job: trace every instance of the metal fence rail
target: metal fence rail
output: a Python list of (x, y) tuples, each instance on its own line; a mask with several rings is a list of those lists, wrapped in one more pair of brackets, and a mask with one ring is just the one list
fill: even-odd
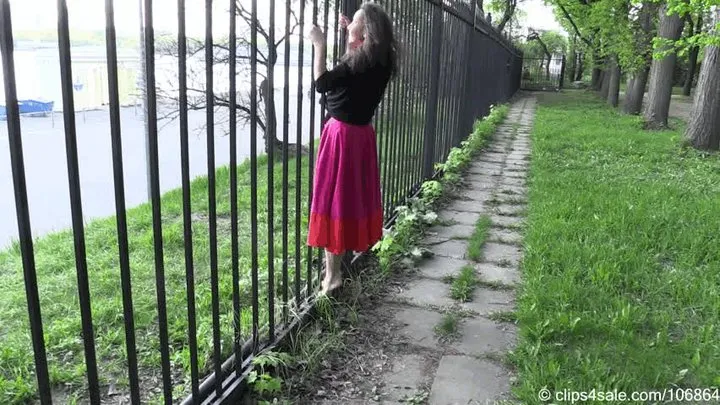
[[(109, 400), (107, 395), (121, 395), (134, 404), (159, 400), (164, 403), (220, 403), (236, 395), (253, 356), (281, 340), (311, 306), (320, 275), (320, 253), (304, 246), (313, 179), (315, 148), (325, 110), (318, 105), (312, 82), (312, 46), (301, 37), (310, 24), (320, 24), (328, 32), (338, 32), (337, 10), (351, 16), (361, 3), (355, 0), (267, 0), (268, 13), (259, 13), (258, 0), (226, 0), (229, 20), (213, 18), (213, 0), (205, 0), (205, 41), (190, 40), (186, 33), (186, 0), (177, 0), (177, 38), (171, 47), (155, 38), (153, 0), (144, 0), (144, 44), (149, 146), (150, 200), (138, 208), (126, 207), (127, 174), (123, 164), (123, 125), (119, 95), (114, 0), (105, 0), (108, 102), (107, 131), (96, 136), (111, 138), (115, 212), (110, 232), (99, 223), (84, 221), (73, 94), (72, 50), (66, 0), (58, 0), (58, 41), (67, 166), (48, 170), (68, 170), (73, 232), (53, 238), (58, 244), (71, 246), (73, 261), (49, 270), (35, 260), (53, 254), (48, 245), (33, 239), (22, 142), (24, 137), (18, 104), (10, 0), (0, 0), (0, 46), (18, 235), (17, 249), (1, 252), (0, 275), (13, 282), (0, 286), (0, 301), (11, 294), (5, 290), (22, 284), (27, 307), (8, 318), (0, 313), (0, 338), (15, 332), (35, 360), (20, 371), (0, 365), (0, 388), (18, 380), (33, 380), (34, 391), (0, 390), (1, 403), (63, 403), (56, 387), (71, 381), (57, 370), (82, 370), (84, 384), (73, 381), (73, 395), (93, 405)], [(386, 221), (391, 221), (396, 207), (405, 203), (471, 130), (475, 119), (488, 113), (491, 105), (507, 101), (520, 87), (523, 57), (518, 49), (475, 14), (474, 2), (441, 0), (378, 0), (392, 17), (401, 48), (401, 66), (375, 116)], [(169, 104), (179, 125), (181, 185), (178, 191), (160, 192), (159, 120)], [(206, 113), (207, 177), (191, 179), (189, 114), (194, 110)], [(162, 89), (155, 61), (169, 48), (175, 57), (173, 90)], [(216, 142), (221, 142), (221, 129), (229, 136), (229, 168), (216, 164)], [(329, 35), (331, 60), (336, 63), (344, 52), (343, 35)], [(111, 274), (117, 288), (100, 287), (99, 274)], [(228, 37), (214, 37), (213, 24), (228, 24)], [(57, 344), (59, 336), (76, 336), (72, 344)], [(113, 259), (99, 260), (100, 252), (112, 252)], [(68, 303), (61, 312), (51, 308), (63, 300)], [(199, 66), (204, 74), (192, 77), (193, 67)], [(192, 62), (195, 54), (204, 56), (202, 62)], [(227, 72), (227, 81), (218, 77), (218, 71)], [(202, 82), (199, 89), (189, 81)], [(14, 329), (2, 325), (24, 325)], [(122, 316), (108, 317), (114, 311)]]

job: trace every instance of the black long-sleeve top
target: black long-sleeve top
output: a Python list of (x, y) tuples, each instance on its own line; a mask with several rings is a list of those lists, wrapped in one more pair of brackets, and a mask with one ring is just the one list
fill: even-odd
[(316, 90), (323, 95), (320, 102), (325, 105), (329, 116), (343, 122), (354, 125), (367, 125), (371, 122), (377, 108), (383, 97), (386, 88), (391, 76), (390, 68), (379, 64), (366, 69), (362, 72), (354, 73), (346, 62), (341, 62), (335, 68), (322, 74), (315, 82)]

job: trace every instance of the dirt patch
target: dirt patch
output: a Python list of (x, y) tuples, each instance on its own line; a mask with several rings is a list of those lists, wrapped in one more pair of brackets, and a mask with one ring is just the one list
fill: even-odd
[[(324, 355), (317, 370), (309, 373), (298, 370), (287, 382), (286, 398), (292, 403), (335, 404), (368, 404), (382, 401), (385, 390), (398, 387), (386, 387), (384, 377), (391, 371), (393, 363), (403, 355), (420, 354), (425, 359), (423, 365), (427, 392), (442, 353), (419, 348), (410, 344), (399, 332), (403, 325), (393, 319), (387, 298), (402, 290), (414, 272), (409, 271), (397, 273), (381, 285), (371, 286), (370, 273), (378, 270), (368, 269), (366, 274), (349, 280), (342, 295), (334, 307), (335, 320), (339, 325), (342, 343), (334, 352)], [(313, 322), (302, 333), (329, 333), (320, 329), (322, 322)], [(416, 392), (418, 387), (403, 387), (411, 398)], [(364, 283), (368, 285), (367, 290), (357, 293)]]

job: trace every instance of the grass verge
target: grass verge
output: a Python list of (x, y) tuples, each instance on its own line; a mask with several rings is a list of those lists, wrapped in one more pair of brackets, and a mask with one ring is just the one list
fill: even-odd
[[(72, 231), (68, 230), (37, 238), (34, 246), (45, 338), (51, 382), (81, 396), (86, 383)], [(98, 366), (102, 385), (113, 384), (120, 388), (127, 386), (127, 363), (115, 217), (89, 221), (85, 232)], [(22, 403), (34, 397), (36, 392), (31, 341), (29, 331), (20, 251), (16, 244), (0, 254), (0, 337), (3, 343), (0, 353), (0, 403)], [(144, 204), (127, 211), (136, 342), (141, 377), (159, 372), (160, 361), (151, 206)], [(170, 352), (177, 393), (186, 392), (190, 367), (190, 355), (187, 343), (188, 326), (182, 208), (182, 193), (179, 188), (161, 196), (165, 274)], [(208, 178), (200, 177), (191, 183), (192, 218), (199, 363), (201, 373), (210, 370), (212, 353), (212, 322), (208, 219)], [(258, 207), (259, 297), (267, 297), (268, 262), (274, 260), (276, 297), (281, 297), (283, 252), (282, 245), (282, 163), (274, 166), (274, 185), (267, 182), (267, 160), (261, 156), (258, 160)], [(251, 289), (251, 270), (250, 165), (248, 161), (238, 167), (239, 257), (242, 331), (252, 331)], [(220, 297), (232, 297), (229, 167), (217, 169), (218, 259)], [(298, 226), (301, 237), (301, 269), (306, 268), (306, 250), (303, 241), (307, 226), (307, 188), (308, 158), (303, 158), (301, 168), (302, 186), (297, 188), (295, 159), (289, 162), (289, 237), (292, 242)], [(232, 342), (232, 299), (220, 299), (222, 341)], [(275, 235), (275, 257), (268, 258), (268, 225), (267, 202), (269, 185), (274, 193), (275, 211), (273, 230)], [(295, 273), (295, 244), (291, 242), (288, 251), (291, 292)], [(268, 319), (267, 302), (261, 300), (259, 316), (262, 323)], [(295, 199), (300, 192), (301, 223), (295, 221)], [(226, 343), (221, 351), (227, 356), (232, 348)]]
[(661, 132), (644, 132), (637, 118), (620, 115), (590, 93), (568, 92), (556, 95), (541, 95), (534, 127), (529, 214), (525, 237), (524, 282), (517, 313), (521, 340), (513, 358), (520, 376), (515, 392), (522, 403), (536, 404), (539, 389), (583, 391), (642, 391), (675, 387), (694, 388), (720, 386), (720, 232), (720, 158), (679, 147), (683, 125), (676, 122), (677, 130)]

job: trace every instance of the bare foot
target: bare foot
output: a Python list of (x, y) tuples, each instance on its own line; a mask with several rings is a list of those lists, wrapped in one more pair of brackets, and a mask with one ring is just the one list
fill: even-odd
[(326, 276), (323, 281), (321, 285), (321, 290), (319, 294), (322, 295), (326, 295), (335, 290), (343, 286), (342, 276), (337, 276), (333, 278)]

